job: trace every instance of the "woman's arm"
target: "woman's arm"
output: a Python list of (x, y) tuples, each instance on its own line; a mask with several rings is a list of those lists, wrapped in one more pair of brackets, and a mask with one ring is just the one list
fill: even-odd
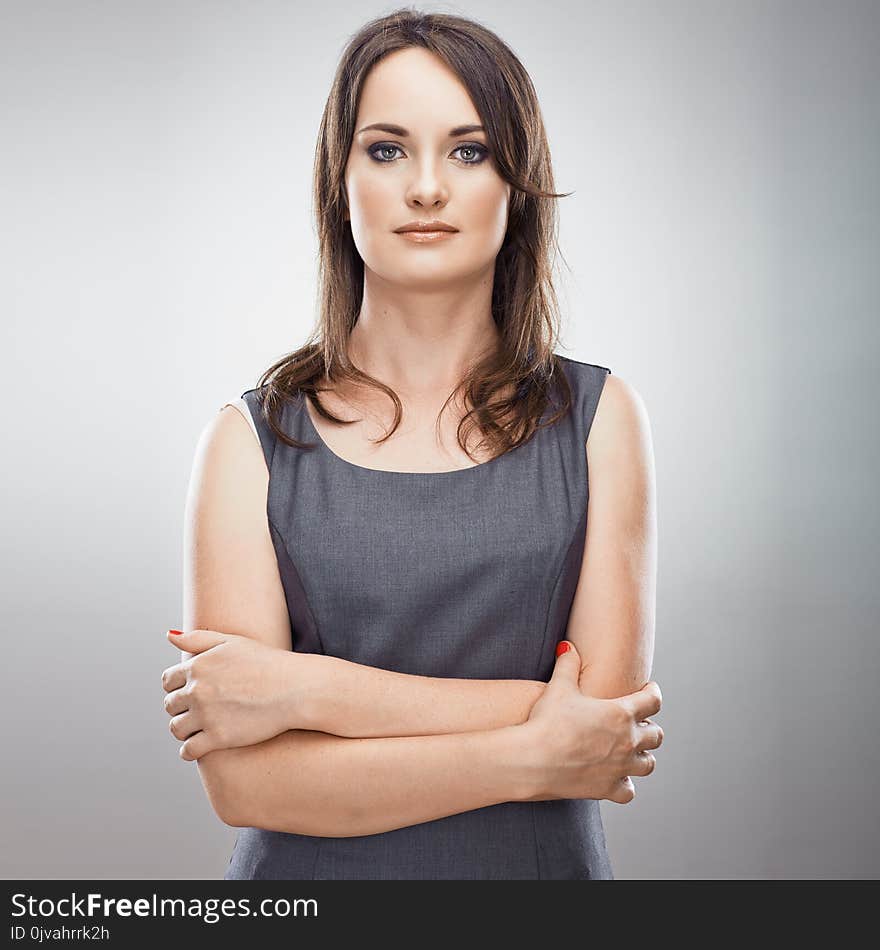
[(331, 656), (290, 653), (285, 659), (291, 670), (291, 682), (295, 682), (298, 663), (305, 659), (309, 688), (307, 696), (291, 697), (290, 728), (316, 730), (342, 737), (397, 737), (448, 734), (493, 729), (526, 722), (534, 704), (546, 688), (546, 683), (530, 680), (497, 680), (430, 677), (385, 670)]
[[(519, 779), (507, 771), (513, 758), (502, 748), (511, 735), (505, 731), (526, 719), (538, 691), (530, 681), (472, 681), (468, 683), (361, 669), (369, 684), (344, 678), (359, 665), (338, 661), (338, 666), (337, 702), (350, 704), (345, 714), (363, 717), (364, 731), (411, 729), (418, 737), (349, 738), (312, 731), (288, 731), (255, 746), (212, 751), (198, 760), (199, 772), (211, 804), (223, 821), (270, 826), (279, 815), (285, 828), (331, 828), (333, 834), (360, 833), (371, 812), (390, 814), (403, 825), (449, 810), (447, 814), (515, 797)], [(212, 418), (198, 441), (187, 497), (184, 524), (184, 567), (183, 628), (231, 631), (281, 649), (288, 661), (334, 659), (292, 654), (290, 621), (266, 514), (268, 473), (261, 448), (240, 412), (228, 407)], [(334, 723), (333, 709), (316, 703), (313, 708), (325, 727)], [(424, 783), (433, 768), (437, 797)], [(393, 801), (379, 802), (381, 795), (396, 797), (401, 807), (396, 815)], [(284, 782), (265, 781), (267, 774), (284, 775)], [(455, 730), (447, 737), (428, 734), (443, 729)], [(360, 700), (342, 696), (362, 689)], [(487, 699), (477, 694), (485, 686)]]
[(210, 752), (198, 760), (200, 773), (216, 813), (226, 824), (318, 836), (345, 837), (379, 833), (506, 801), (528, 800), (535, 793), (537, 770), (530, 762), (523, 725), (449, 735), (360, 739), (307, 731), (289, 731), (256, 745)]
[(657, 563), (657, 530), (654, 461), (649, 420), (643, 402), (635, 390), (617, 376), (607, 376), (587, 441), (589, 492), (587, 536), (580, 575), (565, 636), (575, 644), (582, 660), (580, 691), (596, 698), (617, 698), (641, 688), (650, 679), (653, 662)]
[[(348, 737), (395, 737), (467, 732), (523, 723), (547, 684), (534, 680), (459, 679), (420, 676), (379, 669), (331, 656), (292, 653), (289, 615), (267, 520), (268, 472), (261, 447), (243, 416), (231, 405), (220, 411), (209, 423), (198, 442), (187, 499), (184, 533), (184, 630), (208, 629), (248, 636), (285, 651), (284, 663), (290, 668), (290, 729), (318, 730)], [(307, 687), (302, 686), (304, 672), (308, 675)]]

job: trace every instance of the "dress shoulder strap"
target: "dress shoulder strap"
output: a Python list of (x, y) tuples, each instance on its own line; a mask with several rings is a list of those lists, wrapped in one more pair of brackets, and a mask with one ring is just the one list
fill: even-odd
[(586, 444), (606, 379), (611, 373), (610, 369), (601, 365), (584, 362), (559, 354), (555, 354), (562, 360), (562, 364), (572, 388), (573, 410), (576, 414), (578, 430), (582, 437), (580, 441)]
[(277, 438), (263, 415), (263, 398), (266, 387), (259, 389), (252, 389), (242, 393), (241, 398), (232, 402), (238, 409), (240, 403), (247, 411), (248, 420), (262, 447), (267, 467), (271, 473)]

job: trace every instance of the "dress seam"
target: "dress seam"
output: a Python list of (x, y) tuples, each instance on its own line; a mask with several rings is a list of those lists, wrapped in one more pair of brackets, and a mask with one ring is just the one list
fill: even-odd
[[(326, 653), (322, 642), (319, 628), (317, 623), (299, 570), (290, 553), (286, 539), (267, 512), (267, 518), (269, 525), (274, 531), (280, 540), (281, 544), (293, 570), (295, 571), (304, 596), (304, 601), (312, 621), (313, 628), (322, 653)], [(315, 857), (310, 880), (317, 880), (316, 876), (321, 852), (322, 842), (320, 837), (318, 837)], [(291, 630), (292, 640), (296, 638), (291, 621)]]
[[(533, 679), (539, 679), (540, 667), (546, 642), (550, 621), (555, 605), (557, 593), (572, 547), (581, 535), (581, 526), (587, 515), (586, 507), (578, 522), (577, 527), (561, 561), (559, 569), (550, 593), (548, 608)], [(537, 803), (530, 802), (535, 848), (536, 864), (538, 879), (542, 879), (540, 859), (540, 851), (537, 827)]]
[(538, 880), (544, 879), (543, 878), (541, 871), (540, 853), (537, 828), (536, 807), (536, 802), (529, 802), (532, 818), (533, 831), (535, 844), (536, 867)]
[(587, 509), (585, 504), (584, 510), (578, 521), (576, 529), (563, 557), (551, 590), (541, 643), (538, 653), (534, 678), (537, 680), (547, 638), (547, 634), (552, 616), (559, 585), (562, 579), (569, 555), (573, 546), (578, 540), (581, 534), (581, 526), (587, 516)]
[(322, 839), (319, 837), (317, 842), (315, 860), (312, 871), (311, 880), (317, 880), (316, 874), (317, 872), (318, 864), (321, 851)]
[[(321, 650), (322, 654), (326, 654), (319, 628), (311, 604), (310, 600), (297, 565), (290, 553), (285, 536), (271, 518), (267, 515), (267, 520), (269, 525), (275, 532), (280, 540), (285, 553), (292, 568), (295, 572), (304, 596), (303, 597), (305, 605), (307, 608), (317, 640)], [(291, 628), (292, 640), (295, 633), (292, 628), (293, 626), (291, 619)]]

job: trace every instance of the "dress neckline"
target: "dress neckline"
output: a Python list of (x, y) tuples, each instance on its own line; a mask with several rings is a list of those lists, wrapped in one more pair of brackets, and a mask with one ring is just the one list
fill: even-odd
[(317, 441), (320, 449), (329, 457), (341, 465), (348, 468), (375, 476), (386, 476), (392, 479), (413, 479), (448, 478), (452, 476), (462, 476), (493, 465), (509, 455), (510, 451), (483, 462), (453, 470), (424, 472), (404, 472), (396, 470), (385, 470), (372, 468), (352, 462), (344, 458), (331, 449), (318, 431), (312, 419), (309, 409), (309, 401), (304, 393), (300, 393), (301, 410), (304, 415), (306, 424)]

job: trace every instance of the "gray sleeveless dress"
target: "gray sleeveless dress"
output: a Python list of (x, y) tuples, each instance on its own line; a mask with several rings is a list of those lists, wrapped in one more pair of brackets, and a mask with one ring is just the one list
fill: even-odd
[[(588, 488), (585, 443), (609, 369), (558, 355), (573, 392), (572, 412), (507, 454), (470, 468), (440, 473), (386, 472), (363, 467), (339, 458), (320, 438), (300, 396), (284, 407), (281, 427), (299, 441), (319, 443), (316, 449), (294, 449), (276, 439), (260, 413), (258, 389), (244, 392), (270, 471), (267, 512), (289, 611), (295, 651), (335, 655), (358, 663), (405, 673), (439, 677), (549, 680), (555, 663), (555, 646), (564, 636), (585, 546)], [(241, 827), (223, 879), (338, 879), (612, 879), (598, 799), (568, 799), (543, 802), (505, 802), (382, 833), (353, 837), (320, 837)]]

